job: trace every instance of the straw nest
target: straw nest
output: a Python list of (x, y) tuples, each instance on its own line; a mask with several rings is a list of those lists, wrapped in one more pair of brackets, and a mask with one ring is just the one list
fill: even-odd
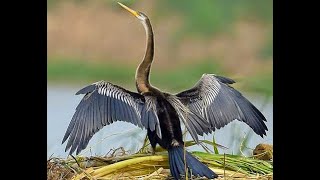
[[(157, 151), (155, 155), (152, 155), (144, 149), (135, 154), (129, 155), (124, 150), (122, 147), (114, 150), (103, 157), (94, 156), (88, 157), (79, 156), (75, 157), (71, 156), (67, 159), (57, 158), (50, 158), (47, 162), (47, 180), (60, 179), (68, 179), (76, 180), (93, 179), (100, 180), (123, 179), (123, 180), (130, 179), (173, 179), (170, 175), (167, 152), (160, 148)], [(259, 144), (253, 152), (253, 157), (245, 157), (240, 155), (220, 154), (215, 154), (208, 152), (190, 152), (202, 162), (208, 165), (213, 171), (219, 175), (219, 179), (272, 179), (273, 171), (272, 150), (272, 145)], [(204, 179), (202, 178), (193, 176), (188, 178), (195, 179)]]

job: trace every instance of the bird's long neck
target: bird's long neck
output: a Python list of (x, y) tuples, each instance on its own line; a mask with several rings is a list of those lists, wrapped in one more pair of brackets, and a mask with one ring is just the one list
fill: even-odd
[(146, 32), (146, 52), (144, 57), (142, 61), (139, 65), (136, 71), (136, 77), (135, 75), (136, 80), (136, 84), (138, 92), (143, 93), (143, 92), (147, 92), (149, 91), (151, 86), (149, 82), (149, 76), (150, 70), (154, 55), (154, 40), (152, 28), (149, 19), (145, 19), (147, 20), (142, 22)]

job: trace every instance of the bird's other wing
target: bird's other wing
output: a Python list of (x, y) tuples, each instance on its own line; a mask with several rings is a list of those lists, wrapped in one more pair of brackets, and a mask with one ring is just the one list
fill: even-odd
[(199, 114), (194, 112), (182, 103), (177, 96), (167, 94), (167, 99), (170, 104), (174, 107), (179, 117), (180, 121), (182, 121), (185, 125), (188, 131), (196, 143), (199, 143), (197, 134), (203, 136), (204, 133), (207, 134), (211, 132), (211, 128), (210, 123)]
[[(239, 92), (229, 85), (235, 83), (232, 79), (212, 74), (204, 74), (194, 87), (188, 90), (176, 94), (181, 103), (185, 105), (192, 113), (197, 114), (207, 120), (210, 124), (210, 131), (213, 131), (222, 127), (236, 119), (244, 122), (252, 128), (254, 132), (262, 137), (266, 135), (267, 127), (264, 122), (266, 119), (260, 111), (251, 103)], [(196, 122), (200, 122), (199, 120)]]
[(141, 114), (146, 114), (146, 109), (144, 108), (145, 102), (144, 96), (127, 90), (123, 88), (104, 81), (100, 81), (85, 87), (77, 92), (76, 95), (81, 94), (85, 94), (78, 106), (76, 107), (76, 111), (67, 129), (62, 142), (63, 143), (68, 139), (65, 151), (70, 150), (69, 154), (72, 154), (76, 150), (77, 155), (81, 150), (85, 149), (91, 137), (103, 127), (116, 121), (123, 121), (131, 123), (142, 128), (146, 128), (155, 129), (156, 124), (153, 111), (147, 112), (148, 116), (143, 116), (144, 119), (141, 118)]

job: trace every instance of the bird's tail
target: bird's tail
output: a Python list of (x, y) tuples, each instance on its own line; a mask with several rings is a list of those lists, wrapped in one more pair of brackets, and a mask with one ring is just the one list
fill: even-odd
[(168, 149), (169, 161), (171, 175), (176, 179), (180, 179), (181, 175), (185, 175), (185, 166), (184, 159), (186, 160), (188, 171), (188, 176), (194, 175), (197, 176), (202, 177), (204, 176), (210, 179), (212, 179), (218, 177), (214, 172), (205, 165), (198, 160), (185, 150), (185, 159), (184, 156), (184, 151), (182, 146), (176, 146)]

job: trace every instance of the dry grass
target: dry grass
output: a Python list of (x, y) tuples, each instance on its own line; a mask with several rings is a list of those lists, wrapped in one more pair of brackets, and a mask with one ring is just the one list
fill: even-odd
[[(51, 158), (53, 159), (48, 160), (48, 179), (70, 179), (74, 180), (89, 179), (124, 179), (173, 179), (170, 175), (167, 153), (165, 152), (159, 152), (155, 155), (140, 153), (128, 155), (113, 156), (117, 150), (124, 151), (120, 147), (108, 156), (104, 157), (71, 157), (67, 159)], [(202, 162), (208, 165), (220, 177), (216, 179), (272, 179), (272, 171), (273, 165), (272, 161), (265, 161), (257, 159), (253, 159), (252, 157), (246, 157), (231, 155), (223, 155), (198, 152), (193, 152), (194, 155)], [(197, 177), (193, 177), (193, 179), (204, 179)]]

